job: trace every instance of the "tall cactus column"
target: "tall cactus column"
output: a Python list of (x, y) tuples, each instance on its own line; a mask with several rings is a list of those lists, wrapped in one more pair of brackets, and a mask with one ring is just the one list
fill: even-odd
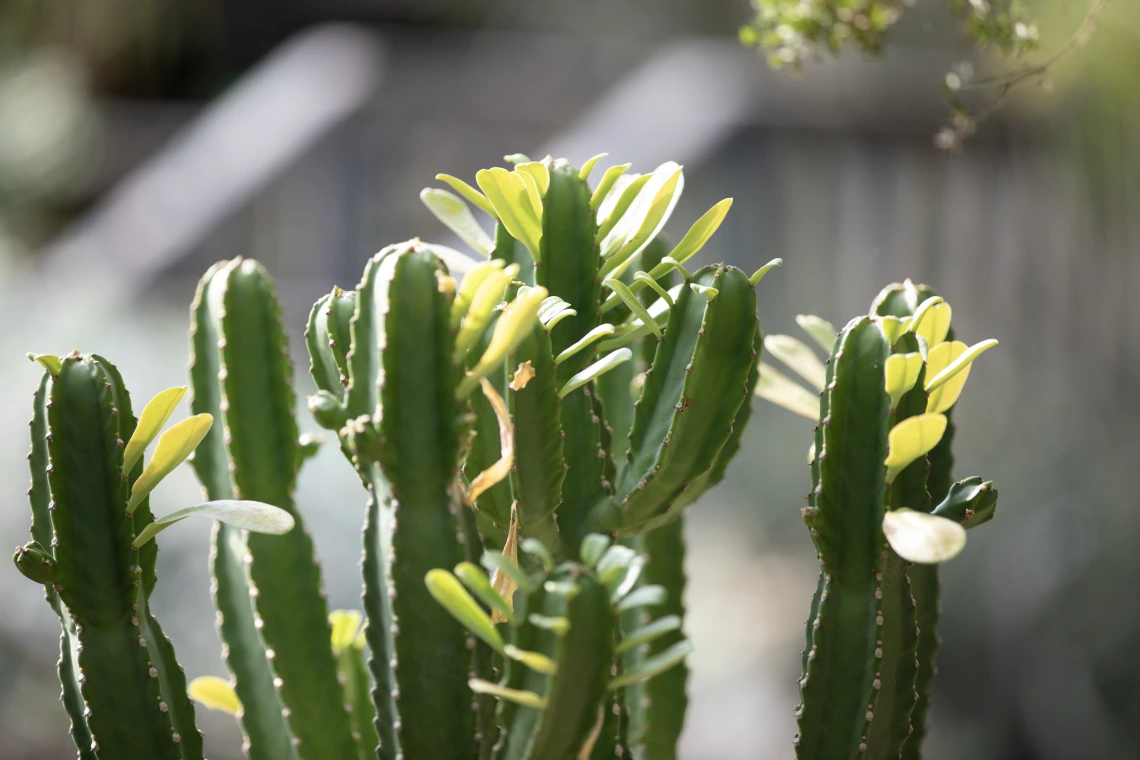
[(249, 498), (286, 509), (297, 521), (297, 528), (283, 537), (270, 539), (217, 524), (212, 549), (212, 567), (220, 633), (243, 712), (241, 719), (248, 757), (272, 760), (295, 757), (305, 760), (343, 760), (356, 752), (331, 649), (327, 606), (311, 539), (291, 498), (300, 461), (292, 374), (278, 303), (269, 278), (257, 262), (237, 259), (214, 266), (201, 280), (191, 312), (193, 411), (211, 413), (223, 424), (215, 425), (196, 453), (193, 464), (210, 499)]

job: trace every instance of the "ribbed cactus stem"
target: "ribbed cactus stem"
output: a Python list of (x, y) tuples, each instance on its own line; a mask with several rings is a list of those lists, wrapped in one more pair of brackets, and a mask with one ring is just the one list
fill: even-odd
[(215, 597), (219, 610), (219, 628), (243, 708), (242, 721), (251, 757), (279, 758), (295, 756), (308, 760), (348, 757), (354, 750), (348, 715), (344, 708), (334, 659), (327, 645), (329, 634), (328, 612), (311, 539), (292, 500), (299, 458), (292, 375), (280, 312), (273, 286), (263, 268), (254, 261), (238, 259), (215, 266), (201, 281), (192, 310), (192, 407), (195, 412), (209, 412), (219, 420), (200, 446), (193, 462), (209, 498), (249, 498), (282, 508), (295, 518), (296, 528), (283, 537), (246, 534), (230, 526), (217, 524), (212, 547)]

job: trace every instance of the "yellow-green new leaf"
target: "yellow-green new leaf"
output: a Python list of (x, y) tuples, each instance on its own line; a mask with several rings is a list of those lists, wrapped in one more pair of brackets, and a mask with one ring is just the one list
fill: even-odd
[(241, 710), (241, 704), (233, 687), (228, 680), (215, 676), (203, 676), (192, 679), (187, 688), (187, 693), (194, 700), (211, 710), (218, 710), (236, 716)]
[(896, 425), (890, 430), (888, 440), (888, 455), (885, 461), (888, 470), (886, 482), (891, 483), (901, 471), (912, 462), (928, 453), (941, 439), (947, 427), (947, 420), (944, 415), (928, 413), (907, 418)]
[(755, 271), (749, 278), (750, 285), (755, 288), (769, 271), (776, 267), (782, 267), (783, 262), (781, 258), (775, 258)]
[(626, 214), (643, 189), (653, 178), (653, 174), (641, 175), (621, 175), (615, 183), (614, 190), (621, 190), (616, 194), (612, 191), (602, 204), (597, 213), (599, 228), (594, 242), (601, 244), (605, 240), (619, 223), (625, 218)]
[(764, 349), (818, 390), (823, 390), (826, 383), (826, 368), (810, 347), (793, 337), (785, 335), (769, 335), (764, 338)]
[(288, 533), (294, 526), (295, 522), (293, 517), (283, 509), (261, 502), (246, 500), (217, 500), (184, 508), (157, 519), (143, 528), (131, 543), (138, 548), (165, 529), (191, 516), (200, 515), (213, 518), (229, 525), (252, 532), (277, 535)]
[(62, 367), (62, 362), (59, 356), (48, 354), (44, 354), (26, 353), (27, 357), (32, 361), (37, 363), (48, 372), (51, 376), (56, 377), (60, 374)]
[[(654, 181), (647, 184), (639, 195), (626, 226), (626, 219), (612, 234), (612, 244), (604, 240), (601, 247), (601, 255), (608, 258), (599, 271), (600, 277), (619, 276), (634, 259), (659, 233), (671, 214), (682, 193), (684, 185), (683, 168), (670, 162), (653, 173)], [(659, 183), (660, 172), (667, 166), (666, 179)], [(640, 218), (640, 223), (634, 228), (633, 224)]]
[(903, 508), (885, 512), (882, 525), (883, 532), (892, 548), (899, 556), (907, 561), (924, 564), (937, 564), (951, 559), (961, 552), (967, 541), (967, 533), (962, 525), (950, 519), (909, 509)]
[(914, 387), (923, 365), (922, 355), (917, 352), (902, 354), (894, 354), (887, 358), (885, 365), (885, 388), (891, 399), (891, 408), (895, 409), (903, 396)]
[(498, 217), (511, 235), (526, 246), (537, 263), (541, 259), (540, 243), (542, 232), (540, 217), (536, 213), (527, 184), (519, 173), (510, 172), (500, 167), (481, 170), (476, 175), (477, 183), (493, 206)]
[(160, 437), (153, 456), (144, 471), (135, 482), (128, 503), (127, 512), (132, 514), (137, 507), (160, 481), (188, 457), (207, 434), (213, 422), (213, 417), (208, 413), (201, 413), (175, 424)]
[(488, 256), (494, 247), (493, 241), (479, 225), (465, 202), (458, 196), (448, 191), (435, 188), (425, 188), (420, 195), (421, 200), (433, 215), (473, 249)]
[(462, 625), (501, 654), (504, 648), (503, 639), (492, 623), (490, 616), (483, 610), (454, 575), (446, 570), (438, 569), (429, 570), (425, 577), (425, 583), (430, 594), (442, 606)]
[(537, 313), (548, 293), (544, 287), (521, 288), (517, 295), (503, 310), (497, 322), (490, 341), (478, 363), (461, 382), (456, 393), (457, 397), (464, 398), (473, 390), (481, 378), (485, 377), (501, 361), (533, 330), (537, 320)]
[(895, 316), (883, 316), (878, 318), (879, 322), (880, 328), (887, 340), (889, 345), (893, 346), (901, 335), (907, 331), (910, 322)]
[(599, 208), (610, 192), (614, 187), (619, 178), (632, 166), (628, 163), (610, 167), (604, 174), (597, 187), (593, 193), (590, 200), (590, 206), (593, 211), (599, 212)]
[(123, 473), (129, 473), (146, 448), (156, 437), (188, 390), (187, 385), (167, 389), (159, 393), (150, 400), (143, 409), (132, 437), (127, 443), (124, 452)]
[(449, 323), (452, 330), (457, 329), (471, 307), (476, 294), (483, 283), (497, 271), (501, 271), (504, 267), (504, 261), (499, 258), (481, 263), (465, 276), (457, 291), (451, 310)]
[(523, 706), (539, 710), (546, 710), (548, 705), (547, 700), (534, 692), (509, 688), (501, 685), (480, 679), (470, 679), (468, 684), (472, 691), (478, 694), (485, 694)]
[(445, 174), (437, 174), (435, 178), (448, 184), (464, 198), (497, 220), (498, 216), (492, 204), (484, 195), (464, 181), (456, 177)]
[(949, 304), (945, 303), (940, 297), (932, 297), (925, 300), (914, 313), (908, 329), (924, 339), (930, 348), (944, 341), (949, 330), (952, 316), (952, 310)]
[[(546, 163), (533, 161), (522, 163), (517, 165), (514, 171), (528, 174), (535, 182), (540, 199), (545, 198), (549, 185), (550, 180), (549, 173), (549, 168)], [(541, 199), (539, 202), (539, 208), (541, 208)]]
[(463, 562), (455, 567), (454, 573), (460, 581), (498, 616), (509, 622), (514, 622), (513, 604), (502, 597), (492, 584), (490, 579), (484, 571), (471, 562)]
[(544, 675), (554, 675), (557, 671), (557, 666), (554, 660), (549, 657), (538, 652), (523, 650), (509, 644), (504, 647), (504, 654), (509, 658), (525, 665), (531, 670)]
[(607, 153), (601, 153), (590, 158), (581, 166), (579, 173), (579, 177), (583, 182), (587, 182), (597, 162), (608, 155)]
[[(990, 339), (966, 348), (962, 343), (955, 341), (956, 346), (944, 353), (938, 352), (936, 367), (946, 361), (945, 365), (940, 368), (926, 384), (926, 390), (928, 394), (928, 412), (931, 406), (938, 406), (940, 411), (947, 409), (956, 401), (966, 381), (972, 362), (985, 351), (997, 345), (999, 341)], [(943, 348), (941, 344), (930, 349), (928, 361), (928, 373), (933, 372), (929, 365), (935, 358), (936, 350)]]
[(824, 351), (830, 354), (837, 332), (833, 324), (817, 315), (796, 315), (795, 321)]
[(698, 252), (718, 229), (726, 216), (733, 202), (733, 198), (726, 198), (717, 203), (693, 224), (682, 239), (668, 255), (678, 262), (682, 263)]
[[(507, 286), (518, 272), (520, 268), (516, 263), (505, 268), (491, 267), (485, 270), (479, 269), (470, 276), (480, 275), (474, 284), (474, 294), (466, 290), (467, 283), (466, 278), (455, 301), (470, 299), (456, 336), (453, 358), (456, 364), (461, 364), (467, 352), (479, 339), (492, 319), (496, 308), (502, 300)], [(500, 267), (502, 262), (494, 260), (498, 263)], [(453, 319), (455, 306), (453, 303)]]

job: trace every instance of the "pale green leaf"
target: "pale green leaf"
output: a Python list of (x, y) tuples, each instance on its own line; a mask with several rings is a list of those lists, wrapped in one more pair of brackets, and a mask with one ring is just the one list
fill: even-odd
[(41, 354), (27, 353), (26, 356), (32, 361), (37, 363), (53, 377), (57, 377), (61, 371), (62, 367), (62, 362), (59, 356), (47, 354)]
[(601, 153), (589, 158), (582, 166), (579, 172), (579, 177), (583, 182), (587, 182), (597, 162), (608, 155), (608, 153)]
[(456, 330), (468, 312), (480, 287), (494, 272), (503, 270), (505, 262), (499, 258), (488, 261), (482, 262), (464, 277), (458, 289), (451, 308), (449, 325), (452, 330)]
[(941, 439), (947, 427), (947, 420), (944, 415), (928, 413), (907, 418), (894, 426), (890, 431), (888, 437), (888, 453), (885, 463), (888, 469), (886, 482), (891, 483), (899, 473), (918, 458), (926, 455)]
[(904, 560), (924, 564), (935, 564), (947, 561), (958, 555), (966, 545), (967, 535), (965, 528), (957, 522), (946, 518), (905, 508), (885, 512), (882, 527), (884, 535), (894, 551)]
[(486, 572), (471, 562), (463, 562), (455, 567), (454, 573), (467, 588), (485, 604), (508, 621), (514, 622), (514, 615), (513, 606), (498, 593), (492, 585), (491, 581)]
[(126, 511), (131, 514), (155, 486), (189, 456), (209, 431), (214, 418), (208, 413), (200, 413), (174, 425), (159, 438), (154, 454), (144, 471), (134, 483)]
[(882, 316), (878, 318), (880, 328), (886, 338), (889, 345), (893, 346), (901, 335), (908, 330), (909, 321), (893, 316)]
[(485, 376), (507, 356), (534, 328), (537, 323), (537, 311), (548, 294), (544, 287), (533, 288), (521, 288), (515, 298), (505, 306), (500, 315), (488, 345), (478, 363), (461, 382), (456, 393), (457, 397), (464, 398), (473, 390), (481, 378)]
[(625, 596), (617, 605), (618, 610), (622, 612), (632, 609), (647, 606), (658, 606), (665, 603), (668, 599), (668, 591), (660, 585), (647, 585), (639, 588)]
[[(628, 163), (626, 164), (612, 166), (607, 169), (590, 199), (590, 208), (598, 214), (601, 205), (615, 185), (618, 180), (632, 165)], [(599, 212), (598, 218), (603, 219)]]
[(453, 616), (459, 623), (494, 649), (501, 653), (505, 650), (502, 637), (494, 626), (489, 615), (483, 610), (455, 576), (446, 570), (438, 569), (429, 570), (425, 577), (425, 584), (431, 596)]
[(635, 283), (640, 283), (652, 289), (659, 297), (667, 302), (670, 308), (674, 307), (674, 302), (666, 290), (653, 278), (647, 272), (639, 271), (634, 274), (634, 279)]
[(657, 183), (658, 172), (653, 173), (654, 179), (643, 188), (629, 215), (631, 221), (641, 218), (635, 229), (631, 227), (626, 234), (618, 232), (625, 222), (613, 231), (621, 236), (621, 240), (614, 238), (615, 244), (611, 247), (604, 240), (601, 247), (601, 256), (608, 257), (599, 270), (599, 277), (619, 276), (635, 258), (659, 233), (669, 218), (682, 193), (684, 185), (683, 169), (678, 165), (663, 182)]
[(684, 262), (699, 251), (717, 230), (726, 216), (733, 202), (733, 198), (726, 198), (717, 203), (696, 221), (681, 240), (668, 255), (678, 262)]
[(759, 283), (770, 270), (776, 267), (782, 267), (783, 262), (781, 258), (775, 258), (754, 272), (749, 278), (750, 284), (754, 287), (758, 285)]
[(446, 190), (434, 188), (425, 188), (420, 195), (421, 200), (433, 215), (473, 249), (485, 255), (489, 255), (494, 247), (493, 241), (479, 225), (465, 202), (458, 196)]
[[(973, 361), (987, 350), (998, 345), (998, 340), (990, 339), (978, 343), (961, 351), (951, 351), (945, 354), (940, 354), (938, 363), (949, 359), (948, 363), (926, 382), (926, 391), (933, 397), (934, 392), (943, 391), (937, 404), (948, 409), (956, 400)], [(929, 356), (934, 357), (935, 351), (941, 347), (940, 343), (929, 350)], [(953, 393), (946, 394), (948, 386)], [(952, 385), (956, 385), (956, 390)]]
[(826, 368), (811, 348), (807, 345), (793, 337), (785, 335), (769, 335), (764, 338), (764, 347), (767, 352), (779, 360), (819, 391), (823, 390), (826, 383)]
[(178, 510), (156, 520), (144, 527), (131, 543), (138, 549), (156, 535), (171, 526), (189, 517), (199, 515), (213, 518), (229, 525), (252, 532), (279, 535), (287, 533), (294, 528), (294, 519), (287, 511), (262, 502), (243, 500), (217, 500), (196, 505)]
[(709, 286), (701, 285), (697, 283), (690, 283), (689, 286), (693, 292), (705, 297), (708, 302), (713, 302), (720, 292), (717, 288)]
[(645, 307), (627, 285), (614, 278), (604, 280), (603, 285), (609, 288), (619, 297), (629, 310), (659, 338), (663, 336), (662, 331)]
[(555, 365), (560, 364), (569, 358), (603, 337), (614, 333), (615, 329), (613, 325), (608, 323), (603, 323), (592, 329), (576, 342), (567, 348), (555, 357)]
[(557, 671), (557, 666), (554, 660), (549, 657), (538, 652), (523, 650), (509, 644), (504, 647), (503, 653), (509, 658), (521, 663), (535, 672), (545, 675), (554, 675)]
[(493, 206), (488, 199), (484, 195), (467, 183), (456, 177), (445, 174), (437, 174), (435, 178), (446, 183), (450, 186), (464, 198), (497, 220), (498, 216)]
[(837, 335), (837, 331), (832, 323), (816, 315), (796, 315), (795, 321), (825, 352), (830, 353)]
[(457, 302), (470, 300), (456, 335), (452, 359), (455, 363), (461, 364), (467, 352), (481, 337), (494, 315), (495, 310), (501, 302), (508, 285), (518, 272), (519, 267), (516, 263), (501, 269), (502, 261), (496, 260), (492, 264), (497, 262), (499, 266), (490, 266), (478, 269), (469, 276), (475, 278), (473, 294), (468, 287), (466, 277), (453, 304), (453, 318)]
[(819, 402), (818, 397), (768, 364), (760, 362), (759, 377), (754, 390), (755, 395), (813, 421), (819, 421)]
[(653, 179), (653, 175), (626, 174), (617, 178), (613, 189), (604, 200), (598, 210), (597, 216), (600, 225), (594, 242), (601, 244), (608, 237), (618, 224), (624, 220), (631, 207), (645, 186)]
[(474, 693), (485, 694), (516, 704), (538, 710), (547, 710), (547, 700), (533, 692), (524, 690), (514, 689), (480, 679), (469, 679), (468, 684)]
[(228, 680), (215, 676), (203, 676), (192, 679), (187, 688), (187, 693), (191, 698), (209, 709), (223, 711), (235, 717), (240, 711), (242, 707), (235, 690)]
[(529, 174), (536, 184), (538, 192), (539, 198), (545, 198), (550, 183), (549, 166), (544, 162), (531, 162), (518, 164), (514, 171)]
[(931, 297), (922, 303), (916, 311), (910, 322), (908, 329), (924, 339), (930, 348), (944, 341), (949, 330), (952, 316), (952, 310), (949, 304), (945, 303), (940, 297)]
[(518, 164), (531, 162), (531, 159), (526, 154), (518, 153), (508, 154), (503, 157), (505, 162), (513, 164)]
[(589, 568), (594, 568), (609, 547), (612, 541), (611, 537), (605, 534), (591, 533), (586, 536), (582, 541), (580, 549), (580, 553), (581, 559), (584, 565)]
[(681, 628), (682, 621), (679, 615), (666, 615), (627, 634), (620, 642), (616, 648), (617, 654), (636, 648), (653, 641), (663, 635)]
[(476, 176), (477, 183), (486, 195), (499, 218), (510, 234), (526, 246), (537, 263), (541, 259), (540, 242), (542, 231), (541, 224), (536, 216), (527, 185), (519, 174), (497, 167), (490, 169), (480, 170)]
[(896, 409), (902, 396), (911, 390), (917, 381), (918, 376), (923, 366), (923, 359), (921, 354), (917, 352), (902, 354), (893, 354), (886, 360), (884, 372), (886, 390), (891, 399), (891, 408)]
[(528, 212), (531, 218), (541, 231), (543, 208), (542, 194), (536, 178), (530, 173), (516, 169), (513, 173), (521, 179), (526, 188), (527, 198), (529, 202)]
[(664, 651), (638, 662), (611, 681), (607, 687), (609, 691), (615, 691), (631, 684), (648, 680), (670, 669), (678, 664), (694, 650), (692, 644), (687, 639), (676, 643)]
[(122, 472), (129, 473), (135, 463), (158, 434), (188, 390), (187, 385), (167, 389), (157, 394), (147, 403), (138, 419), (134, 433), (125, 446)]
[(565, 398), (568, 394), (608, 371), (632, 358), (632, 351), (628, 348), (619, 348), (595, 362), (571, 377), (559, 391), (558, 395), (559, 399)]

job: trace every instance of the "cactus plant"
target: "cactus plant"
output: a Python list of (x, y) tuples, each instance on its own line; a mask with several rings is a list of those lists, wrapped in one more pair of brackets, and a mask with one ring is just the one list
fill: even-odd
[(795, 744), (798, 758), (920, 758), (937, 642), (937, 564), (955, 556), (966, 543), (965, 530), (991, 518), (998, 494), (991, 484), (972, 477), (950, 487), (949, 423), (946, 414), (958, 399), (974, 358), (997, 342), (990, 340), (969, 347), (952, 339), (950, 306), (926, 288), (907, 282), (884, 289), (868, 315), (851, 320), (833, 341), (834, 328), (817, 317), (798, 317), (801, 326), (832, 355), (825, 366), (808, 346), (788, 336), (769, 336), (767, 349), (820, 391), (818, 402), (804, 389), (770, 367), (762, 367), (758, 394), (818, 421), (809, 457), (813, 483), (803, 515), (817, 551), (822, 571), (808, 621), (797, 719), (801, 727)]
[(29, 460), (31, 467), (32, 542), (16, 550), (14, 561), (24, 576), (44, 586), (46, 598), (60, 618), (62, 628), (59, 670), (63, 701), (80, 758), (169, 758), (179, 760), (202, 759), (202, 740), (174, 649), (149, 607), (156, 587), (156, 533), (192, 514), (203, 513), (227, 521), (241, 529), (281, 533), (293, 528), (290, 515), (270, 506), (230, 500), (189, 507), (156, 520), (149, 506), (149, 491), (193, 450), (213, 421), (209, 415), (198, 415), (175, 425), (160, 438), (152, 458), (144, 469), (143, 453), (162, 428), (186, 388), (174, 388), (160, 394), (145, 407), (139, 420), (134, 416), (129, 395), (116, 367), (101, 356), (73, 354), (31, 356), (46, 370), (35, 394)]
[[(293, 379), (280, 307), (269, 275), (251, 259), (220, 262), (203, 276), (191, 307), (191, 417), (157, 437), (187, 388), (160, 392), (136, 420), (118, 370), (98, 356), (32, 356), (44, 369), (32, 423), (32, 540), (13, 557), (20, 572), (41, 585), (61, 621), (62, 697), (82, 760), (203, 757), (191, 698), (239, 719), (247, 757), (277, 760), (675, 759), (686, 707), (683, 510), (723, 479), (749, 421), (754, 392), (820, 421), (810, 456), (814, 488), (804, 514), (823, 567), (807, 630), (798, 757), (919, 757), (937, 638), (937, 564), (961, 550), (967, 529), (992, 518), (997, 491), (977, 477), (950, 484), (950, 413), (974, 358), (994, 342), (968, 347), (953, 340), (948, 304), (908, 282), (885, 290), (868, 316), (853, 320), (839, 333), (817, 317), (799, 321), (833, 355), (826, 367), (806, 345), (785, 336), (761, 337), (755, 286), (778, 259), (749, 276), (731, 266), (684, 267), (722, 223), (731, 201), (718, 202), (671, 248), (658, 236), (685, 185), (681, 168), (669, 162), (640, 177), (611, 166), (592, 189), (587, 183), (600, 155), (576, 169), (563, 160), (509, 157), (515, 167), (481, 170), (474, 186), (439, 174), (455, 191), (427, 189), (421, 199), (484, 260), (415, 239), (387, 247), (371, 258), (355, 291), (336, 289), (315, 303), (305, 338), (317, 391), (307, 405), (319, 425), (332, 431), (368, 494), (362, 537), (363, 611), (328, 611), (311, 540), (292, 497), (299, 468), (320, 442), (297, 433)], [(149, 606), (155, 587), (156, 533), (194, 513), (216, 518), (210, 560), (218, 628), (231, 678), (185, 679)], [(154, 518), (148, 502), (154, 485), (190, 455), (209, 502)], [(822, 400), (758, 360), (764, 347), (819, 388)], [(467, 202), (493, 217), (494, 235), (482, 231)]]
[[(487, 680), (504, 659), (486, 640), (467, 644), (460, 630), (425, 607), (423, 579), (430, 570), (492, 557), (516, 558), (520, 542), (580, 574), (587, 535), (601, 531), (628, 540), (675, 520), (678, 510), (721, 477), (747, 418), (758, 350), (755, 284), (775, 262), (751, 277), (721, 264), (689, 274), (682, 264), (702, 247), (722, 221), (731, 201), (719, 203), (669, 252), (652, 245), (684, 186), (680, 167), (669, 162), (647, 176), (627, 175), (628, 165), (610, 168), (592, 192), (587, 183), (598, 156), (578, 170), (564, 161), (513, 158), (515, 169), (494, 168), (477, 173), (478, 190), (454, 177), (438, 175), (463, 197), (441, 189), (425, 189), (421, 198), (459, 237), (489, 259), (471, 267), (458, 287), (441, 261), (456, 254), (417, 240), (389, 247), (371, 259), (355, 292), (336, 289), (315, 304), (306, 333), (317, 392), (309, 404), (319, 423), (334, 432), (370, 495), (364, 535), (364, 599), (382, 757), (489, 757), (500, 730), (514, 731), (486, 687), (469, 710), (468, 668)], [(672, 705), (673, 719), (662, 719), (662, 750), (648, 753), (638, 737), (635, 757), (671, 757), (685, 707), (683, 676), (660, 702), (615, 693), (611, 707), (641, 710), (643, 704)], [(650, 565), (683, 586), (678, 527)], [(634, 402), (626, 362), (644, 345), (650, 360), (640, 384), (649, 401)], [(662, 655), (636, 648), (610, 664), (633, 672)], [(511, 603), (514, 586), (506, 566), (496, 566), (496, 593)], [(683, 642), (676, 614), (655, 621), (674, 647)], [(482, 232), (464, 198), (495, 220), (494, 237)], [(439, 670), (408, 670), (399, 664), (421, 658), (436, 652)], [(524, 551), (523, 574), (551, 571)], [(639, 627), (639, 615), (626, 613), (624, 633)], [(606, 421), (624, 419), (620, 444)], [(676, 273), (686, 281), (667, 289), (660, 283)], [(637, 725), (643, 734), (648, 721), (623, 719), (614, 725)], [(455, 708), (444, 721), (429, 710)], [(534, 636), (524, 624), (516, 636)], [(654, 296), (647, 305), (637, 292)]]

